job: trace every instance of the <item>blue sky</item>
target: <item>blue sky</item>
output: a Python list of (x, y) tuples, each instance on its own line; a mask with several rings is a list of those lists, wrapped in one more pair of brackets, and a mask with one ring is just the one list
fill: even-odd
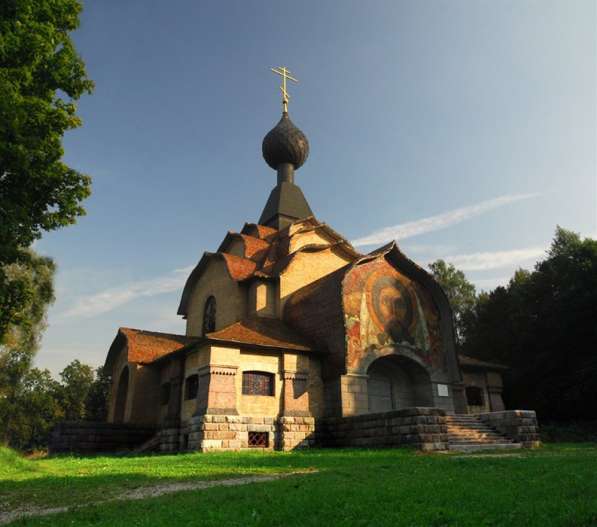
[(245, 221), (257, 221), (276, 176), (261, 158), (261, 140), (281, 115), (278, 81), (268, 68), (286, 64), (301, 81), (291, 88), (290, 116), (309, 138), (312, 153), (296, 177), (316, 215), (367, 252), (395, 237), (410, 257), (423, 265), (442, 256), (457, 265), (482, 290), (507, 281), (517, 267), (530, 268), (548, 246), (557, 224), (589, 236), (597, 235), (597, 15), (594, 1), (358, 1), (213, 1), (87, 0), (75, 42), (97, 87), (94, 94), (81, 100), (78, 110), (85, 124), (65, 137), (65, 159), (69, 164), (93, 177), (93, 194), (85, 204), (88, 214), (74, 226), (45, 235), (35, 248), (57, 260), (57, 300), (49, 312), (48, 326), (36, 361), (56, 373), (75, 357), (94, 366), (101, 364), (119, 325), (184, 333), (184, 322), (175, 314), (185, 277), (204, 251), (214, 251), (229, 229), (238, 231)]

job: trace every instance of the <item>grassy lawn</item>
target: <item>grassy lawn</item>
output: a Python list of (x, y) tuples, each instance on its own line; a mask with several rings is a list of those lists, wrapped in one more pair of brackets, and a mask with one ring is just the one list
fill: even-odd
[(82, 504), (115, 496), (121, 490), (173, 481), (226, 478), (252, 474), (267, 474), (314, 468), (316, 473), (239, 487), (215, 487), (207, 490), (182, 492), (151, 499), (94, 505), (57, 515), (16, 521), (13, 525), (137, 526), (236, 525), (272, 526), (276, 525), (411, 526), (597, 526), (597, 444), (559, 444), (532, 451), (520, 451), (501, 456), (487, 455), (422, 454), (407, 450), (317, 450), (288, 453), (223, 453), (144, 457), (62, 457), (27, 461), (20, 459), (5, 451), (0, 451), (0, 511), (26, 505), (49, 506)]

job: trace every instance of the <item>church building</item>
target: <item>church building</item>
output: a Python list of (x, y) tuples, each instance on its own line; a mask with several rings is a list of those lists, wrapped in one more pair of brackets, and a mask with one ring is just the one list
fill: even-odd
[[(316, 218), (294, 176), (308, 159), (309, 141), (289, 118), (285, 86), (288, 70), (284, 69), (283, 110), (281, 119), (262, 141), (264, 162), (276, 173), (277, 180), (257, 222), (247, 222), (237, 231), (228, 231), (214, 252), (205, 252), (186, 280), (177, 313), (187, 322), (184, 336), (123, 327), (118, 330), (104, 363), (112, 377), (108, 422), (155, 427), (154, 448), (164, 451), (264, 448), (288, 449), (318, 445), (389, 445), (410, 444), (429, 449), (447, 449), (449, 426), (467, 428), (473, 418), (496, 428), (493, 420), (481, 416), (507, 416), (501, 396), (503, 366), (457, 356), (452, 310), (445, 294), (431, 274), (408, 258), (394, 241), (367, 254), (360, 253), (338, 232)], [(515, 443), (516, 437), (508, 439), (496, 432), (502, 443)]]

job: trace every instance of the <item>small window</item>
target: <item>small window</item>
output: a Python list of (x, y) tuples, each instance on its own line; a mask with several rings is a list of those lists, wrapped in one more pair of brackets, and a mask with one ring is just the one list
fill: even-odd
[(470, 406), (483, 406), (484, 404), (483, 390), (481, 388), (473, 386), (466, 387), (466, 392), (467, 404)]
[(165, 383), (161, 385), (160, 390), (160, 401), (161, 405), (166, 405), (169, 403), (170, 395), (170, 383)]
[(216, 325), (216, 301), (214, 296), (210, 296), (206, 301), (204, 306), (203, 319), (203, 326), (202, 324), (203, 335), (215, 331)]
[(269, 445), (269, 432), (256, 432), (248, 431), (248, 446), (254, 448), (267, 448)]
[(274, 376), (272, 373), (262, 372), (251, 371), (243, 373), (242, 382), (242, 391), (243, 395), (255, 395), (274, 396)]
[(199, 379), (197, 374), (189, 376), (186, 380), (185, 385), (185, 400), (191, 400), (197, 398), (198, 391), (198, 387)]

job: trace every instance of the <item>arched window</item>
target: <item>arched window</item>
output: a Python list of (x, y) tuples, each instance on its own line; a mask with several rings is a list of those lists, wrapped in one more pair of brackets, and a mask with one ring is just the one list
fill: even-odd
[(266, 372), (252, 371), (243, 372), (242, 383), (242, 391), (243, 395), (257, 395), (274, 396), (274, 374)]
[(185, 400), (197, 399), (199, 379), (197, 374), (189, 376), (186, 380), (185, 385)]
[(210, 296), (206, 301), (204, 306), (203, 319), (203, 326), (202, 324), (203, 335), (215, 331), (216, 323), (216, 300), (214, 296)]

